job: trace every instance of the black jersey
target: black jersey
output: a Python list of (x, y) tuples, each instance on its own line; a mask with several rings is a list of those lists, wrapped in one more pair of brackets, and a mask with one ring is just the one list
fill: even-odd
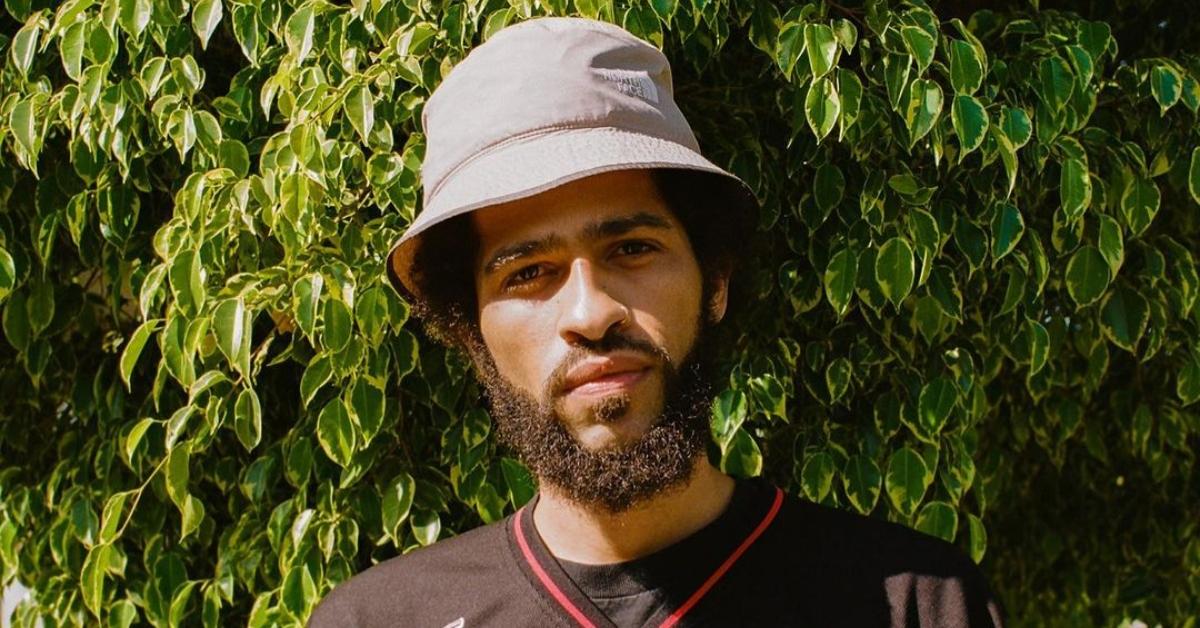
[(614, 565), (583, 565), (557, 560), (548, 550), (533, 526), (533, 501), (508, 518), (376, 565), (335, 588), (312, 614), (309, 627), (358, 627), (470, 628), (478, 626), (809, 626), (982, 627), (1002, 625), (1000, 610), (976, 565), (953, 545), (903, 526), (827, 507), (787, 495), (761, 480), (740, 480), (723, 515), (684, 540), (649, 556)]

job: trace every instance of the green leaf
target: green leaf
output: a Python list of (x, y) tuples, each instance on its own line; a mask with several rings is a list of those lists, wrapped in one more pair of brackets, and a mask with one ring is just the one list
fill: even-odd
[(206, 294), (203, 271), (198, 253), (191, 250), (185, 250), (180, 252), (171, 262), (168, 272), (168, 277), (171, 289), (177, 303), (185, 315), (192, 317), (197, 315), (201, 310), (206, 299)]
[(104, 582), (111, 558), (112, 549), (110, 545), (102, 544), (92, 547), (84, 561), (80, 578), (80, 589), (85, 605), (99, 619), (104, 606)]
[(302, 402), (307, 407), (321, 387), (332, 378), (332, 366), (328, 354), (319, 354), (310, 361), (301, 378), (300, 389)]
[(1116, 276), (1124, 260), (1124, 247), (1122, 230), (1117, 221), (1105, 214), (1098, 215), (1100, 225), (1099, 230), (1099, 250), (1107, 262), (1111, 271), (1111, 276)]
[(348, 466), (355, 451), (357, 442), (355, 430), (346, 407), (340, 398), (334, 398), (326, 404), (319, 414), (317, 426), (318, 441), (328, 457), (343, 467)]
[(7, 250), (0, 244), (0, 304), (4, 301), (16, 285), (17, 278), (14, 260)]
[(823, 452), (807, 455), (802, 468), (800, 483), (804, 496), (810, 500), (818, 503), (824, 500), (831, 490), (835, 471), (835, 462), (830, 454)]
[(259, 47), (263, 39), (258, 20), (258, 12), (254, 6), (236, 5), (233, 8), (233, 31), (244, 56), (250, 61), (252, 66), (257, 66), (259, 53)]
[(119, 372), (127, 390), (131, 390), (130, 376), (141, 352), (152, 333), (161, 325), (162, 319), (147, 320), (139, 326), (130, 337), (121, 355), (119, 366)]
[(107, 628), (129, 628), (138, 618), (137, 607), (129, 599), (124, 599), (116, 602), (111, 605), (108, 611), (108, 619)]
[(520, 508), (532, 498), (536, 491), (536, 483), (533, 477), (523, 464), (516, 460), (506, 457), (500, 459), (502, 472), (508, 491), (510, 501), (515, 508)]
[(1072, 256), (1067, 266), (1065, 278), (1068, 292), (1079, 308), (1097, 302), (1106, 291), (1111, 280), (1109, 264), (1100, 250), (1093, 246), (1085, 245), (1077, 250)]
[(1100, 58), (1110, 46), (1111, 34), (1111, 27), (1103, 21), (1082, 21), (1077, 25), (1079, 43), (1087, 50), (1096, 65), (1100, 65)]
[(1014, 148), (1019, 148), (1027, 143), (1032, 135), (1032, 122), (1024, 110), (1006, 106), (1002, 109), (1000, 127), (1004, 134), (1011, 142)]
[(941, 432), (950, 417), (952, 411), (958, 400), (958, 393), (957, 388), (953, 381), (945, 377), (938, 377), (924, 386), (921, 391), (919, 399), (918, 418), (920, 429), (924, 433), (916, 435), (926, 440), (936, 438)]
[(192, 11), (192, 25), (193, 29), (200, 40), (201, 48), (206, 49), (209, 40), (223, 16), (223, 9), (222, 0), (198, 0)]
[(948, 542), (953, 542), (957, 533), (958, 517), (957, 512), (952, 505), (942, 501), (935, 501), (927, 504), (922, 508), (917, 518), (916, 529), (927, 534), (940, 538)]
[(1081, 216), (1090, 204), (1092, 191), (1090, 177), (1087, 166), (1079, 159), (1070, 158), (1063, 162), (1060, 173), (1060, 200), (1061, 206), (1069, 219), (1074, 220)]
[(839, 94), (841, 112), (839, 118), (839, 139), (845, 136), (846, 131), (852, 127), (860, 115), (863, 86), (857, 74), (853, 71), (841, 68), (837, 69), (837, 84), (836, 88)]
[(816, 170), (813, 193), (818, 206), (827, 214), (843, 199), (845, 180), (840, 168), (832, 164), (825, 164)]
[(893, 506), (905, 516), (912, 516), (923, 499), (928, 485), (926, 479), (930, 474), (922, 457), (910, 448), (904, 447), (894, 452), (890, 457), (885, 482), (886, 490)]
[(972, 514), (967, 514), (969, 538), (969, 551), (971, 559), (977, 564), (981, 562), (985, 554), (987, 546), (987, 538), (985, 526), (980, 518)]
[(723, 453), (720, 465), (723, 472), (742, 478), (756, 477), (762, 474), (763, 459), (761, 451), (756, 441), (744, 428), (740, 428), (735, 433), (728, 446)]
[(1148, 227), (1158, 212), (1160, 203), (1160, 194), (1157, 185), (1150, 179), (1142, 177), (1135, 177), (1125, 190), (1121, 198), (1121, 209), (1133, 237), (1138, 236)]
[(318, 273), (313, 273), (296, 281), (294, 289), (293, 310), (296, 322), (305, 335), (311, 338), (315, 336), (317, 310), (323, 288), (324, 280), (322, 275)]
[(246, 310), (244, 300), (240, 297), (223, 301), (214, 308), (212, 318), (218, 348), (226, 357), (230, 365), (244, 375), (249, 375), (249, 349), (250, 315)]
[(261, 407), (257, 394), (252, 388), (246, 387), (239, 394), (236, 401), (234, 411), (234, 420), (235, 432), (240, 442), (247, 451), (253, 450), (261, 440), (262, 428)]
[(878, 499), (882, 478), (879, 468), (872, 459), (862, 454), (857, 454), (849, 459), (842, 477), (844, 491), (852, 506), (860, 513), (865, 514), (870, 513)]
[[(1061, 111), (1070, 98), (1074, 87), (1074, 78), (1068, 63), (1058, 56), (1051, 56), (1043, 59), (1039, 65), (1039, 94), (1048, 109), (1056, 114)], [(1039, 126), (1041, 122), (1039, 117)]]
[(840, 101), (839, 96), (832, 82), (824, 77), (813, 82), (809, 89), (805, 101), (805, 111), (806, 119), (818, 142), (828, 135), (837, 121), (840, 111)]
[(385, 409), (385, 398), (384, 391), (373, 384), (364, 377), (360, 377), (355, 384), (351, 391), (350, 407), (362, 431), (365, 444), (369, 444), (381, 428)]
[(931, 346), (942, 329), (943, 323), (941, 305), (935, 297), (926, 295), (918, 299), (913, 311), (914, 326)]
[(833, 68), (836, 63), (838, 54), (838, 43), (833, 29), (823, 24), (811, 23), (805, 25), (804, 32), (805, 45), (813, 78), (821, 78)]
[(351, 337), (353, 329), (352, 313), (346, 304), (337, 299), (331, 298), (325, 301), (323, 320), (324, 324), (322, 337), (327, 350), (337, 352), (345, 348)]
[(40, 335), (49, 325), (53, 319), (56, 303), (54, 288), (49, 281), (38, 281), (33, 284), (26, 304), (30, 331), (34, 337)]
[(30, 19), (13, 37), (11, 42), (10, 55), (12, 62), (22, 77), (27, 77), (37, 51), (39, 37), (41, 33), (41, 22), (37, 19)]
[(119, 22), (122, 28), (134, 38), (138, 38), (148, 25), (150, 21), (153, 7), (151, 0), (119, 0)]
[(21, 292), (16, 292), (11, 295), (4, 312), (3, 319), (3, 328), (8, 342), (16, 349), (21, 352), (25, 352), (31, 342), (31, 332), (29, 322), (26, 296)]
[(842, 249), (831, 258), (824, 274), (824, 284), (826, 297), (840, 318), (847, 310), (857, 281), (857, 255), (851, 249)]
[(844, 358), (838, 358), (830, 363), (825, 372), (825, 377), (831, 403), (839, 400), (847, 391), (852, 373), (852, 367), (849, 361)]
[(904, 115), (905, 123), (909, 133), (909, 148), (913, 146), (931, 130), (941, 113), (943, 106), (943, 96), (941, 88), (932, 80), (918, 79), (912, 82)]
[(880, 290), (887, 299), (897, 308), (912, 289), (915, 275), (915, 260), (913, 250), (908, 241), (902, 237), (893, 237), (882, 245), (876, 257), (875, 268), (875, 277)]
[(1042, 370), (1048, 360), (1050, 337), (1044, 326), (1037, 321), (1026, 320), (1026, 333), (1029, 343), (1030, 366), (1029, 375), (1033, 376)]
[(1164, 65), (1160, 65), (1153, 68), (1150, 73), (1151, 90), (1163, 113), (1180, 100), (1182, 77), (1171, 67)]
[(438, 513), (431, 511), (416, 511), (409, 519), (410, 527), (416, 539), (420, 545), (425, 546), (431, 545), (436, 541), (440, 534), (441, 528), (441, 521)]
[(1200, 400), (1200, 352), (1194, 352), (1185, 362), (1177, 375), (1176, 386), (1176, 392), (1185, 407)]
[(9, 125), (13, 136), (24, 155), (23, 160), (26, 166), (36, 172), (36, 163), (41, 144), (40, 136), (37, 129), (38, 122), (33, 99), (21, 99), (14, 105), (9, 115)]
[(749, 414), (748, 407), (748, 401), (745, 394), (740, 390), (726, 389), (713, 402), (710, 423), (710, 430), (715, 441), (722, 450), (726, 450), (730, 442)]
[(1145, 299), (1134, 289), (1127, 287), (1118, 287), (1108, 293), (1101, 306), (1101, 331), (1113, 344), (1135, 355), (1138, 342), (1145, 332), (1149, 321), (1149, 309)]
[(907, 50), (917, 62), (918, 70), (918, 75), (922, 74), (932, 61), (936, 50), (936, 41), (931, 35), (921, 28), (913, 26), (903, 26), (900, 30), (903, 41)]
[(384, 487), (380, 504), (380, 513), (384, 534), (398, 546), (402, 545), (402, 537), (400, 531), (400, 527), (408, 517), (412, 506), (416, 488), (413, 478), (405, 471), (397, 475)]
[(998, 261), (1013, 251), (1023, 236), (1025, 229), (1025, 224), (1021, 213), (1014, 205), (1007, 203), (1001, 203), (996, 207), (992, 221), (992, 250), (993, 260)]
[[(165, 445), (168, 449), (173, 448), (186, 429), (188, 424), (197, 411), (197, 407), (192, 404), (193, 396), (189, 390), (189, 403), (177, 409), (168, 419), (166, 424)], [(207, 383), (204, 376), (196, 380), (195, 384), (200, 384), (211, 383), (211, 378)], [(207, 377), (215, 373), (220, 374), (218, 371), (210, 371), (204, 375)]]
[(900, 111), (902, 97), (908, 84), (912, 58), (910, 55), (898, 54), (889, 54), (884, 57), (885, 75), (885, 84), (891, 108), (895, 111)]
[(1193, 200), (1200, 204), (1200, 146), (1193, 149), (1190, 161), (1188, 180), (1188, 188)]
[(117, 538), (117, 533), (121, 527), (125, 507), (130, 497), (137, 493), (136, 489), (112, 494), (106, 500), (101, 519), (101, 525), (98, 537), (101, 544), (109, 544)]
[(309, 3), (305, 3), (288, 19), (285, 31), (285, 39), (289, 52), (299, 61), (303, 61), (312, 50), (315, 21), (314, 6)]
[(169, 452), (164, 470), (168, 495), (181, 511), (186, 507), (186, 499), (190, 496), (187, 489), (190, 477), (190, 447), (188, 443), (184, 443)]
[(954, 100), (952, 106), (952, 122), (961, 147), (960, 160), (967, 154), (979, 147), (985, 139), (989, 123), (987, 115), (982, 103), (972, 96), (966, 95), (957, 95)]
[(368, 87), (364, 86), (356, 86), (348, 92), (343, 103), (343, 107), (347, 116), (364, 143), (367, 142), (374, 125), (374, 99)]
[(974, 93), (982, 85), (983, 75), (983, 66), (978, 54), (971, 44), (963, 40), (951, 39), (949, 44), (950, 70), (951, 83), (956, 93), (969, 95)]
[(60, 56), (64, 70), (72, 80), (79, 81), (82, 73), (82, 61), (85, 44), (84, 40), (86, 21), (79, 21), (67, 28), (59, 42)]

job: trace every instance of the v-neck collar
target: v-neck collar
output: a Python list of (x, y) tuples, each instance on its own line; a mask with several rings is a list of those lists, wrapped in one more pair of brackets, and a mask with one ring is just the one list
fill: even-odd
[[(533, 512), (540, 497), (540, 493), (509, 519), (510, 548), (522, 573), (536, 590), (551, 601), (548, 609), (556, 618), (569, 619), (568, 624), (574, 626), (615, 628), (616, 626), (573, 580), (549, 550), (535, 526)], [(770, 525), (782, 504), (783, 494), (778, 488), (762, 486), (773, 491), (773, 498), (765, 493), (760, 499), (753, 481), (741, 480), (738, 484), (727, 508), (718, 518), (730, 533), (722, 542), (722, 547), (714, 553), (717, 559), (697, 574), (696, 584), (689, 587), (690, 596), (675, 608), (663, 609), (653, 615), (647, 625), (674, 625), (685, 615), (692, 616), (700, 614), (693, 610), (709, 590), (718, 583), (727, 571)]]

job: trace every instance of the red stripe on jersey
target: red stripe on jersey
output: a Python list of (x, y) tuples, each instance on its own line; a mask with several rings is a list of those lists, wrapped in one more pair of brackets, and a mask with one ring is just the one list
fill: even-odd
[(693, 595), (661, 624), (661, 628), (668, 628), (673, 626), (696, 604), (701, 600), (704, 596), (724, 575), (742, 555), (758, 538), (769, 526), (779, 511), (783, 500), (783, 491), (776, 486), (776, 494), (773, 504), (764, 518), (756, 528), (724, 562), (701, 586)]
[(575, 606), (552, 580), (534, 556), (523, 533), (520, 512), (514, 519), (515, 531), (519, 546), (527, 562), (543, 585), (560, 605), (582, 626), (586, 628), (595, 628), (594, 624)]

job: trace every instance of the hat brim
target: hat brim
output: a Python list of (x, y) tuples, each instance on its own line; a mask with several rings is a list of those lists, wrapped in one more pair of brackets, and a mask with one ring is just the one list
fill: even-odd
[(712, 163), (692, 148), (670, 141), (613, 127), (589, 127), (585, 128), (555, 128), (515, 138), (484, 151), (448, 175), (416, 219), (389, 251), (387, 265), (389, 279), (400, 294), (410, 299), (422, 298), (411, 272), (421, 234), (450, 219), (484, 207), (528, 197), (584, 177), (615, 170), (661, 168), (685, 168), (721, 175), (740, 185), (751, 198), (754, 194), (740, 179)]

